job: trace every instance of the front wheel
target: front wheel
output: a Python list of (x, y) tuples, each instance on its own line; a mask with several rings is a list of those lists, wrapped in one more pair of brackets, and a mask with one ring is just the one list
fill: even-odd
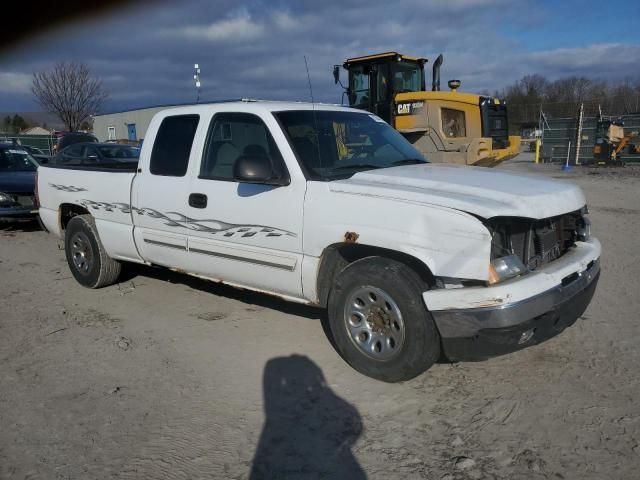
[(339, 274), (329, 299), (329, 320), (336, 347), (344, 359), (356, 370), (368, 376), (387, 382), (396, 382), (410, 379), (430, 368), (440, 356), (440, 338), (432, 318), (422, 301), (422, 294), (428, 287), (413, 270), (400, 262), (380, 257), (368, 257), (350, 264)]
[(71, 271), (76, 280), (82, 285), (89, 288), (98, 288), (116, 283), (121, 271), (121, 263), (108, 256), (99, 238), (94, 219), (91, 215), (79, 215), (72, 218), (67, 225), (65, 232), (65, 251), (68, 264)]

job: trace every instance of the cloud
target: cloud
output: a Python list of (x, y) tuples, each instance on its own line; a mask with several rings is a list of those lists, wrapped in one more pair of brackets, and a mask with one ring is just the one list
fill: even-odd
[(208, 24), (204, 25), (191, 25), (165, 31), (171, 36), (182, 37), (193, 40), (203, 40), (211, 42), (224, 42), (229, 43), (243, 41), (256, 40), (262, 37), (265, 33), (264, 25), (254, 22), (248, 12), (245, 10), (235, 16)]
[(300, 19), (297, 19), (288, 12), (284, 11), (278, 11), (273, 14), (272, 18), (275, 25), (278, 29), (286, 31), (290, 31), (300, 29), (303, 23)]
[(28, 74), (16, 72), (0, 72), (0, 93), (6, 93), (11, 94), (20, 93), (26, 93), (30, 92), (32, 76)]
[(303, 56), (307, 58), (316, 101), (340, 102), (342, 90), (332, 82), (331, 68), (349, 57), (392, 50), (433, 59), (442, 52), (446, 58), (442, 70), (443, 80), (459, 78), (465, 91), (498, 90), (527, 74), (540, 73), (552, 78), (568, 75), (583, 75), (611, 80), (638, 75), (637, 65), (640, 61), (640, 46), (632, 43), (611, 43), (584, 37), (568, 45), (564, 39), (573, 39), (589, 31), (588, 18), (594, 23), (593, 33), (608, 29), (615, 34), (619, 26), (600, 18), (602, 13), (597, 9), (572, 30), (569, 22), (559, 34), (547, 25), (555, 14), (542, 5), (530, 14), (522, 15), (531, 8), (526, 0), (400, 0), (394, 3), (365, 0), (252, 0), (240, 7), (237, 0), (187, 0), (180, 2), (148, 3), (81, 24), (75, 24), (47, 34), (0, 58), (0, 104), (6, 109), (32, 110), (36, 108), (29, 90), (30, 76), (22, 72), (40, 71), (61, 60), (86, 61), (94, 74), (102, 78), (111, 96), (105, 108), (115, 110), (148, 105), (194, 101), (193, 63), (201, 64), (202, 97), (207, 100), (248, 97), (299, 100), (310, 98)]
[(583, 74), (605, 74), (609, 75), (617, 71), (626, 74), (636, 69), (640, 58), (640, 45), (632, 45), (617, 43), (604, 43), (575, 48), (560, 48), (532, 53), (527, 56), (539, 69), (552, 71), (556, 73), (564, 74), (577, 72)]

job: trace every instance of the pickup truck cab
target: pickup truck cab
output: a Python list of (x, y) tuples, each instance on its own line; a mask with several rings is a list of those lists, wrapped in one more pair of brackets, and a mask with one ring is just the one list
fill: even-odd
[(479, 359), (516, 350), (548, 339), (576, 321), (590, 303), (599, 275), (600, 243), (590, 235), (584, 196), (578, 187), (568, 183), (474, 167), (430, 164), (397, 132), (375, 115), (345, 107), (300, 103), (243, 101), (178, 107), (158, 112), (151, 122), (137, 163), (90, 167), (40, 166), (38, 178), (40, 215), (47, 230), (65, 239), (66, 256), (72, 273), (81, 284), (94, 289), (117, 281), (122, 261), (158, 265), (295, 301), (326, 307), (335, 347), (346, 361), (361, 373), (388, 382), (410, 379), (429, 368), (443, 354), (451, 360)]

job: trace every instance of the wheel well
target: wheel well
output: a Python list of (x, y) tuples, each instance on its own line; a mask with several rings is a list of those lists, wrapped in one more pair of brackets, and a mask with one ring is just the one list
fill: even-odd
[(74, 216), (86, 214), (90, 213), (86, 208), (76, 204), (70, 204), (62, 204), (59, 209), (59, 218), (61, 230), (64, 230), (69, 222)]
[(324, 251), (321, 258), (317, 280), (317, 289), (319, 302), (321, 306), (326, 306), (328, 301), (328, 297), (335, 278), (346, 266), (355, 261), (370, 256), (377, 256), (392, 259), (406, 265), (419, 275), (422, 280), (430, 286), (435, 285), (435, 278), (427, 265), (417, 258), (405, 253), (379, 247), (372, 246), (353, 243), (339, 243), (327, 247)]

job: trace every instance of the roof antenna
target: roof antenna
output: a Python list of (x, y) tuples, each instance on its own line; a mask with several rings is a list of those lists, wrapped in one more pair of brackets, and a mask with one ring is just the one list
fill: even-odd
[(318, 153), (318, 160), (321, 168), (322, 166), (322, 158), (320, 152), (319, 142), (320, 138), (319, 132), (315, 110), (315, 104), (313, 94), (311, 81), (309, 72), (307, 58), (305, 54), (304, 58), (309, 87), (312, 106), (312, 113), (314, 124), (316, 140), (316, 144)]
[(307, 58), (305, 54), (304, 58), (305, 64), (309, 87), (311, 100), (312, 105), (314, 108), (314, 99), (313, 94), (311, 81), (308, 67)]

